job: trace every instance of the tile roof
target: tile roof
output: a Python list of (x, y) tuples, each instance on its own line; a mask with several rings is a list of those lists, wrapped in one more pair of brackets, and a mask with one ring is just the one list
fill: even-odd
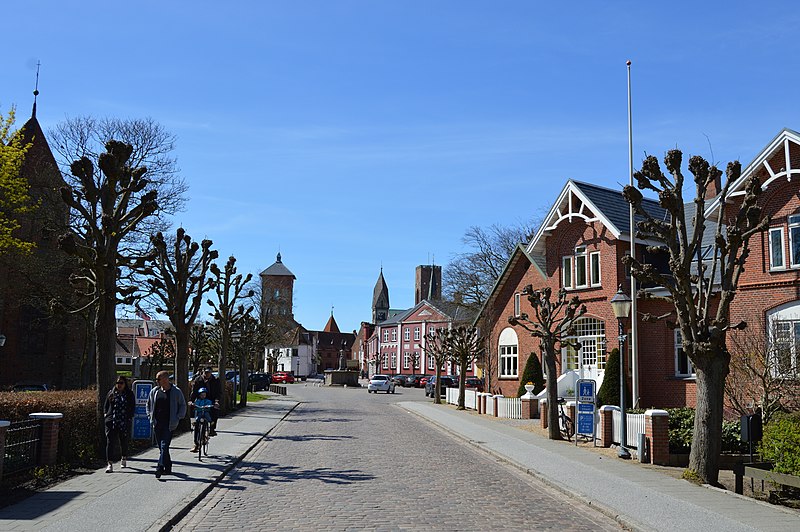
[(266, 269), (260, 273), (260, 276), (289, 276), (296, 279), (294, 275), (282, 262), (280, 253), (277, 254), (276, 262)]

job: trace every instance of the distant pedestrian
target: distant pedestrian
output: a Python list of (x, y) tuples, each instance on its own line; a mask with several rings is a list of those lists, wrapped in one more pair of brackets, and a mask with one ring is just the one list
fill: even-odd
[(118, 376), (114, 387), (108, 392), (104, 404), (104, 414), (107, 464), (106, 473), (113, 473), (113, 452), (117, 442), (119, 442), (122, 469), (127, 466), (126, 460), (128, 452), (129, 433), (135, 407), (135, 397), (128, 384), (127, 378), (123, 376)]
[(159, 371), (156, 377), (157, 386), (152, 389), (148, 398), (146, 409), (160, 452), (155, 478), (160, 478), (162, 474), (172, 474), (172, 463), (169, 451), (173, 432), (177, 427), (180, 420), (185, 417), (187, 406), (182, 392), (177, 386), (170, 384), (169, 375), (167, 371)]
[(203, 372), (204, 373), (194, 380), (192, 392), (190, 396), (190, 401), (195, 401), (198, 397), (198, 392), (202, 387), (207, 390), (207, 398), (213, 403), (215, 408), (211, 409), (211, 417), (210, 436), (216, 436), (216, 431), (219, 408), (219, 402), (222, 397), (222, 387), (219, 379), (213, 375), (212, 367), (206, 367)]

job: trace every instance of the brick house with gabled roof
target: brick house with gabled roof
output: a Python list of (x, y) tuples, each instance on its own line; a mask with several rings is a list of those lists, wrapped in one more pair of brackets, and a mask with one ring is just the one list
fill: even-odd
[[(581, 350), (563, 349), (557, 363), (560, 378), (559, 393), (565, 392), (577, 374), (602, 380), (607, 350), (617, 346), (616, 322), (609, 303), (619, 286), (629, 286), (630, 280), (619, 259), (630, 251), (627, 204), (620, 191), (569, 180), (531, 242), (515, 250), (474, 323), (479, 324), (487, 338), (487, 373), (490, 389), (508, 396), (516, 395), (520, 374), (531, 353), (539, 356), (538, 341), (521, 327), (508, 325), (508, 316), (531, 311), (521, 289), (530, 284), (537, 288), (548, 286), (555, 291), (563, 287), (586, 303), (587, 311), (577, 327)], [(752, 238), (750, 255), (731, 309), (731, 322), (743, 319), (750, 322), (750, 334), (761, 334), (765, 344), (779, 342), (783, 347), (778, 372), (795, 380), (800, 369), (800, 185), (800, 134), (787, 129), (778, 134), (744, 170), (740, 179), (731, 185), (724, 217), (736, 212), (747, 178), (757, 176), (764, 190), (758, 202), (772, 221), (768, 230)], [(639, 406), (675, 407), (695, 405), (695, 376), (690, 362), (681, 349), (680, 334), (662, 322), (638, 322), (638, 356)], [(670, 303), (638, 299), (638, 314), (662, 315), (673, 310)], [(721, 210), (718, 196), (706, 202), (706, 216), (713, 225)], [(665, 268), (647, 255), (646, 246), (653, 243), (637, 241), (637, 259)], [(645, 199), (644, 206), (654, 218), (667, 214), (654, 200)], [(706, 231), (704, 249), (713, 242), (713, 227)], [(692, 218), (693, 203), (686, 203), (687, 218)], [(720, 191), (719, 182), (709, 187), (714, 195)], [(776, 330), (775, 338), (765, 337), (769, 328)], [(627, 377), (632, 380), (631, 363), (627, 361)], [(657, 286), (638, 288), (642, 290), (658, 290)]]

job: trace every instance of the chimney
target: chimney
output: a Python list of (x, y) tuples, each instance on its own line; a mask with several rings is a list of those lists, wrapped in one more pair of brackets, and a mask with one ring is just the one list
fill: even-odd
[(707, 186), (704, 200), (712, 200), (718, 196), (722, 189), (721, 182), (721, 173)]

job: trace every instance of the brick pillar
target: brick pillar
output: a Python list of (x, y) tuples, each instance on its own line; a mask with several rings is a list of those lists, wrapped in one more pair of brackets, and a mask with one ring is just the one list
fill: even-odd
[(7, 429), (10, 424), (9, 421), (2, 420), (0, 423), (0, 479), (3, 475), (3, 464), (4, 460), (2, 458), (5, 454), (5, 442)]
[(62, 413), (31, 413), (29, 418), (41, 420), (42, 424), (42, 428), (40, 446), (39, 465), (54, 465), (57, 463), (58, 449), (58, 437), (60, 420), (64, 417)]
[(610, 405), (603, 405), (600, 409), (601, 446), (608, 448), (613, 444), (613, 412), (619, 410), (619, 407)]
[(573, 421), (573, 425), (577, 431), (576, 403), (575, 401), (568, 401), (566, 405), (567, 407), (567, 414)]
[(669, 426), (668, 412), (661, 410), (648, 410), (645, 412), (646, 428), (646, 437), (649, 443), (650, 451), (650, 462), (656, 465), (669, 465), (669, 441), (668, 424)]
[(540, 424), (542, 429), (546, 429), (548, 426), (548, 410), (547, 399), (542, 399), (540, 402)]
[(535, 397), (527, 398), (524, 395), (521, 399), (521, 413), (522, 419), (535, 419), (537, 412), (538, 406), (538, 402)]

